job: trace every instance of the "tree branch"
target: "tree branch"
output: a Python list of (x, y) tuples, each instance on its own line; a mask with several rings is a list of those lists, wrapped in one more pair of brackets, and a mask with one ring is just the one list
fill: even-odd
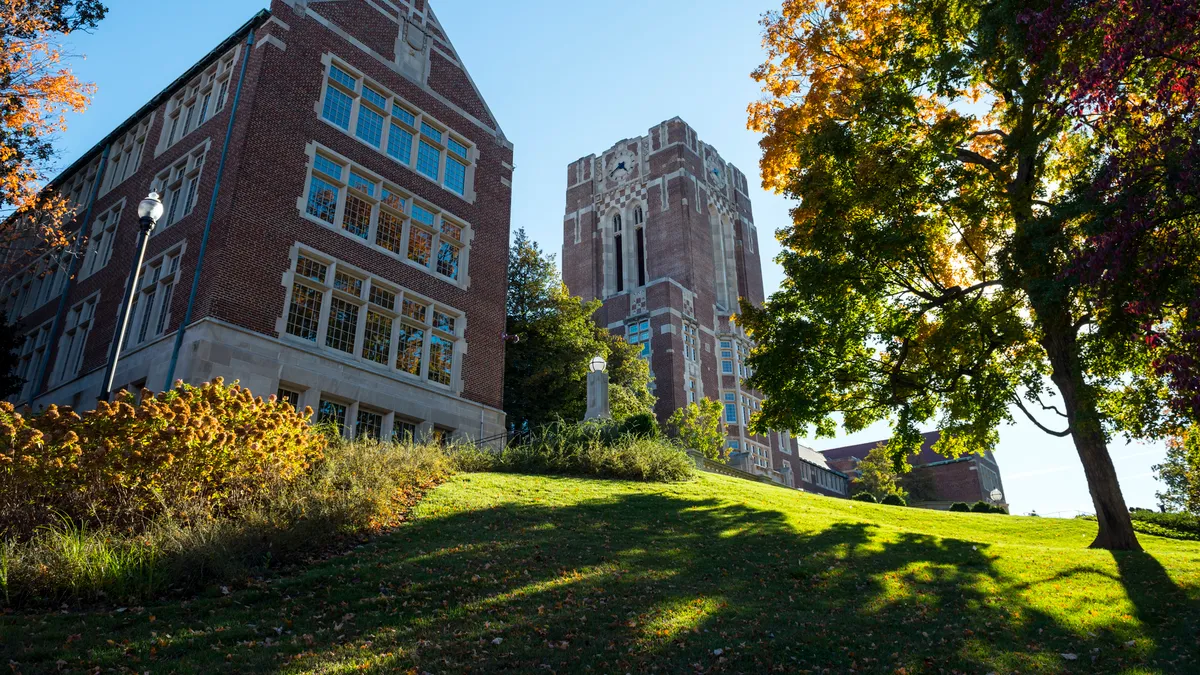
[(1058, 437), (1066, 437), (1070, 435), (1072, 431), (1070, 427), (1062, 432), (1052, 430), (1043, 425), (1035, 418), (1028, 411), (1021, 402), (1019, 397), (1014, 394), (1010, 398), (1027, 417), (1033, 424), (1046, 433)]

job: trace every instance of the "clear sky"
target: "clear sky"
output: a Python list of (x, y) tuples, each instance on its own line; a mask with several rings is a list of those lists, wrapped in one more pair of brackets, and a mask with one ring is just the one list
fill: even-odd
[[(763, 0), (610, 0), (590, 3), (556, 0), (432, 0), (434, 10), (515, 149), (512, 228), (524, 227), (548, 252), (561, 250), (567, 163), (589, 154), (599, 153), (621, 139), (640, 135), (661, 121), (680, 115), (700, 136), (750, 177), (755, 218), (760, 234), (767, 294), (778, 288), (783, 273), (771, 260), (780, 247), (768, 234), (788, 223), (789, 200), (758, 188), (758, 137), (746, 129), (746, 106), (760, 94), (749, 73), (763, 60), (758, 21), (762, 13), (780, 5)], [(62, 167), (68, 165), (267, 3), (263, 0), (108, 0), (110, 14), (94, 34), (73, 36), (66, 46), (88, 58), (72, 63), (79, 76), (98, 85), (94, 104), (86, 114), (72, 117), (60, 143)], [(1013, 512), (1093, 511), (1081, 466), (1069, 440), (1050, 437), (1023, 420), (1002, 429), (997, 458)], [(1153, 508), (1156, 485), (1150, 467), (1165, 455), (1162, 445), (1126, 445), (1118, 439), (1110, 446), (1128, 504)], [(807, 442), (818, 449), (887, 437), (886, 424), (853, 435)]]

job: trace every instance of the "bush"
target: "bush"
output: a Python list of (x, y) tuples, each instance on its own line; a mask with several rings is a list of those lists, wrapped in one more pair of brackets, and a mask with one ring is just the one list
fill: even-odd
[(971, 508), (968, 504), (961, 502), (956, 502), (950, 506), (949, 511), (954, 512), (970, 512)]
[(620, 430), (623, 435), (639, 436), (644, 438), (655, 439), (659, 438), (661, 434), (657, 418), (653, 413), (648, 412), (631, 415), (618, 423)]
[(209, 516), (230, 515), (250, 505), (263, 503), (310, 469), (321, 457), (328, 441), (307, 425), (308, 409), (303, 416), (284, 403), (258, 398), (235, 384), (227, 388), (220, 379), (200, 386), (183, 385), (157, 395), (144, 391), (140, 403), (123, 391), (114, 403), (101, 402), (96, 410), (79, 415), (70, 409), (51, 406), (41, 413), (26, 418), (7, 403), (0, 403), (0, 535), (27, 539), (36, 528), (65, 518), (72, 523), (135, 530), (162, 514), (181, 515), (186, 505), (194, 511), (198, 503)]
[(9, 540), (0, 547), (0, 590), (7, 605), (55, 604), (68, 599), (102, 599), (133, 602), (176, 589), (188, 592), (216, 582), (244, 579), (263, 570), (310, 559), (359, 541), (359, 535), (399, 524), (423, 493), (449, 475), (460, 455), (433, 444), (395, 444), (337, 441), (330, 445), (322, 458), (309, 472), (276, 492), (271, 500), (246, 506), (234, 517), (210, 517), (205, 502), (190, 502), (181, 507), (182, 516), (166, 511), (135, 533), (103, 525), (91, 527), (63, 518), (39, 528), (25, 541)]
[[(687, 480), (694, 475), (696, 465), (684, 450), (667, 440), (626, 433), (621, 425), (607, 420), (572, 424), (560, 422), (545, 426), (531, 434), (524, 442), (510, 446), (497, 456), (489, 470), (533, 473), (566, 474), (665, 482)], [(485, 463), (476, 457), (470, 461), (481, 469)]]
[(989, 503), (981, 500), (970, 506), (970, 511), (976, 513), (990, 513), (992, 510), (992, 505)]
[(894, 494), (887, 494), (880, 502), (881, 504), (893, 506), (907, 506), (906, 502), (901, 496)]
[(865, 492), (860, 492), (853, 495), (851, 499), (856, 501), (860, 501), (873, 503), (877, 502), (876, 498), (871, 493), (863, 491)]
[(1131, 513), (1131, 518), (1136, 522), (1147, 523), (1172, 530), (1191, 533), (1200, 536), (1200, 517), (1193, 514), (1176, 512), (1170, 513), (1163, 513), (1145, 510), (1138, 510)]
[(1008, 515), (1008, 511), (1000, 505), (992, 505), (990, 509), (991, 514), (992, 513), (1006, 515)]

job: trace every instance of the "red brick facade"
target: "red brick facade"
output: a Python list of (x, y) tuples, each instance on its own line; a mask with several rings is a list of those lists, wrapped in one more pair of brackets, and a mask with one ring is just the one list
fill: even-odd
[[(175, 376), (194, 381), (217, 375), (239, 379), (266, 396), (282, 385), (302, 392), (302, 402), (314, 405), (326, 397), (347, 405), (349, 414), (360, 408), (417, 425), (476, 437), (503, 430), (502, 400), (504, 304), (513, 151), (425, 2), (382, 4), (359, 0), (331, 3), (273, 0), (272, 5), (210, 54), (55, 182), (61, 187), (100, 158), (124, 128), (152, 118), (138, 167), (91, 205), (80, 203), (78, 223), (125, 199), (109, 262), (95, 274), (65, 286), (67, 308), (99, 291), (99, 299), (77, 377), (61, 382), (39, 381), (35, 404), (85, 404), (99, 391), (97, 374), (106, 363), (136, 236), (135, 204), (151, 190), (159, 173), (203, 143), (207, 148), (192, 210), (152, 235), (146, 260), (183, 246), (172, 298), (165, 310), (161, 336), (125, 348), (115, 382), (162, 388), (176, 333), (185, 313), (243, 62), (246, 67), (186, 340), (217, 335), (203, 345), (184, 343)], [(430, 377), (397, 371), (393, 344), (386, 364), (365, 359), (367, 311), (386, 317), (386, 326), (402, 326), (401, 306), (371, 309), (363, 286), (351, 312), (329, 310), (342, 279), (326, 279), (321, 322), (348, 326), (349, 354), (329, 348), (326, 334), (298, 339), (286, 331), (294, 266), (305, 250), (361, 282), (429, 307), (422, 318), (439, 309), (454, 321), (430, 324), (453, 344), (453, 357), (433, 363), (433, 336), (423, 348)], [(163, 151), (172, 96), (188, 92), (197, 76), (230, 52), (236, 54), (225, 105)], [(314, 216), (305, 200), (318, 151), (342, 164), (338, 206), (328, 205), (330, 223)], [(425, 231), (416, 223), (418, 206), (438, 219), (430, 221), (431, 241), (447, 243), (424, 258), (383, 235), (385, 224), (411, 220), (405, 232)], [(340, 128), (322, 108), (334, 64), (352, 81), (347, 87), (346, 128)], [(368, 95), (383, 115), (415, 115), (413, 133), (401, 132), (400, 117), (385, 117), (380, 135), (371, 141)], [(20, 322), (31, 329), (55, 318), (59, 297), (25, 313)], [(58, 324), (45, 359), (49, 375), (60, 356), (64, 326)], [(362, 217), (360, 234), (351, 226), (353, 188), (363, 191), (356, 204), (374, 203)], [(416, 171), (440, 151), (434, 180)], [(466, 166), (461, 196), (450, 164)], [(429, 122), (429, 158), (425, 157), (421, 122)], [(432, 379), (445, 366), (453, 369), (449, 384)], [(399, 208), (393, 220), (383, 221), (383, 203)], [(408, 134), (411, 148), (405, 156), (399, 142)], [(453, 237), (465, 239), (456, 250)]]

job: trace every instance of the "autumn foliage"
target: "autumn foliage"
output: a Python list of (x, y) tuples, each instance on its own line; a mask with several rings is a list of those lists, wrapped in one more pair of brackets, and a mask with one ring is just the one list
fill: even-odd
[(0, 251), (20, 244), (25, 247), (56, 247), (66, 243), (61, 226), (71, 215), (70, 206), (56, 194), (42, 192), (54, 153), (52, 138), (66, 128), (65, 114), (69, 112), (80, 113), (87, 108), (95, 91), (94, 85), (82, 82), (64, 65), (67, 55), (54, 39), (77, 30), (88, 30), (104, 17), (106, 9), (98, 0), (6, 0), (0, 4), (0, 218), (6, 219), (0, 227)]
[(35, 528), (61, 518), (136, 531), (158, 515), (201, 512), (215, 516), (235, 513), (239, 508), (263, 502), (308, 471), (321, 458), (328, 440), (308, 425), (309, 409), (300, 414), (287, 404), (255, 396), (236, 384), (227, 387), (219, 379), (198, 387), (184, 384), (157, 395), (144, 390), (140, 404), (127, 392), (111, 404), (100, 402), (98, 409), (81, 415), (68, 408), (50, 407), (40, 414), (27, 416), (0, 402), (0, 531), (5, 537), (26, 536)]

